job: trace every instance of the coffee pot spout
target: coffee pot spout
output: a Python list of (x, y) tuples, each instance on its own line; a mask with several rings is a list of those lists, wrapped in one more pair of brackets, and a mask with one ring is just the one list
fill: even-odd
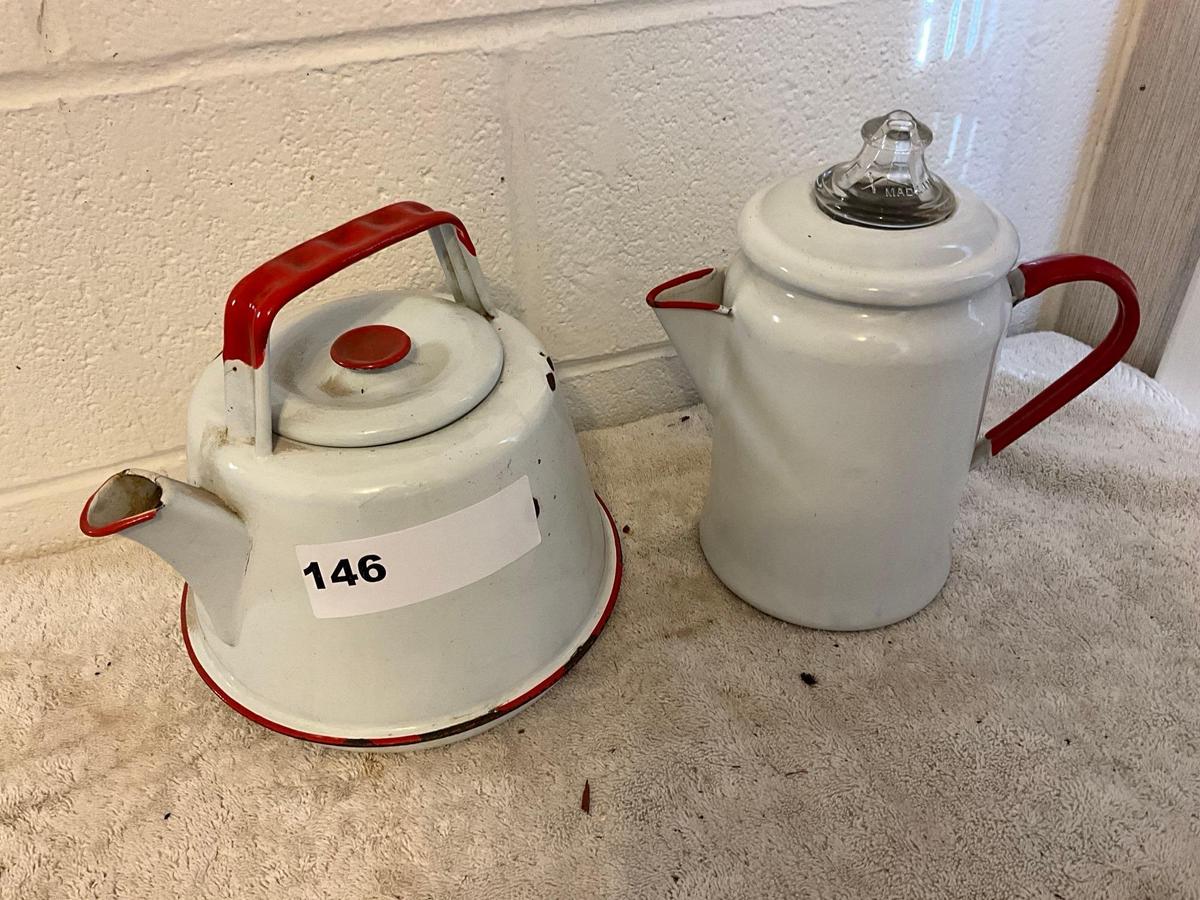
[(80, 530), (95, 538), (118, 533), (151, 549), (180, 573), (188, 583), (190, 595), (211, 621), (214, 633), (227, 644), (236, 646), (242, 622), (241, 586), (249, 555), (250, 539), (242, 520), (212, 493), (159, 474), (129, 468), (108, 478), (86, 502), (80, 516)]
[(723, 303), (725, 269), (706, 268), (670, 280), (652, 289), (647, 296), (647, 303), (655, 312), (669, 339), (692, 378), (705, 404), (712, 410), (722, 404), (725, 381), (722, 377), (731, 329), (730, 308)]

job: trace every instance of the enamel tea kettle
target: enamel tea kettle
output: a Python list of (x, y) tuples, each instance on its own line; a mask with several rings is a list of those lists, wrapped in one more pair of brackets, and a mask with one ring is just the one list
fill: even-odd
[[(294, 738), (348, 748), (405, 748), (447, 742), (481, 731), (517, 711), (551, 685), (590, 647), (611, 613), (621, 577), (620, 545), (611, 518), (592, 491), (573, 428), (557, 394), (553, 363), (523, 325), (491, 306), (470, 237), (457, 216), (404, 201), (372, 212), (295, 247), (256, 269), (234, 287), (225, 308), (223, 353), (202, 372), (187, 417), (189, 483), (131, 469), (110, 477), (84, 505), (79, 526), (91, 537), (120, 533), (153, 549), (186, 578), (181, 614), (184, 644), (201, 678), (229, 706), (259, 724)], [(401, 240), (428, 232), (453, 296), (385, 290), (317, 305), (271, 333), (275, 317), (289, 301), (334, 273)]]
[[(745, 206), (739, 222), (740, 251), (728, 268), (693, 271), (656, 287), (646, 296), (713, 415), (712, 481), (699, 524), (701, 546), (715, 574), (741, 598), (779, 619), (823, 629), (854, 630), (885, 626), (914, 614), (936, 596), (950, 572), (950, 533), (969, 469), (981, 464), (1079, 394), (1117, 363), (1135, 336), (1139, 317), (1135, 288), (1126, 274), (1106, 260), (1065, 254), (1016, 265), (1019, 241), (1011, 223), (982, 199), (928, 171), (922, 154), (932, 133), (906, 111), (898, 110), (864, 123), (862, 151), (850, 161), (782, 180), (759, 191)], [(1013, 305), (1054, 285), (1081, 280), (1100, 281), (1114, 290), (1119, 308), (1110, 335), (1077, 365), (1006, 419), (979, 437), (984, 403)]]

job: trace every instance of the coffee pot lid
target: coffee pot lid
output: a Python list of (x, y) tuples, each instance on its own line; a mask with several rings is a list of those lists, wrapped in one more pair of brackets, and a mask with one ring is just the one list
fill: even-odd
[(745, 205), (739, 223), (739, 240), (743, 253), (773, 280), (821, 298), (879, 306), (919, 306), (940, 303), (975, 293), (1004, 278), (1015, 263), (1020, 245), (1010, 221), (969, 189), (940, 178), (929, 170), (923, 153), (934, 137), (930, 129), (904, 110), (869, 119), (861, 128), (863, 147), (853, 159), (781, 179), (764, 187)]

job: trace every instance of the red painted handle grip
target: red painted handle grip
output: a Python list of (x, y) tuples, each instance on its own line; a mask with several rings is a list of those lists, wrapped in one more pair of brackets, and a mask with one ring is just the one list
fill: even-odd
[(1118, 363), (1133, 341), (1141, 319), (1136, 288), (1127, 274), (1112, 263), (1087, 255), (1063, 254), (1021, 264), (1018, 268), (1024, 277), (1024, 291), (1017, 301), (1031, 297), (1050, 287), (1073, 281), (1095, 281), (1105, 284), (1115, 292), (1119, 307), (1113, 324), (1105, 339), (1077, 364), (1014, 413), (988, 431), (985, 436), (994, 455), (1079, 395)]
[(435, 210), (414, 200), (395, 203), (359, 217), (296, 246), (263, 264), (240, 280), (230, 293), (225, 309), (223, 354), (226, 361), (238, 360), (256, 368), (262, 366), (273, 319), (290, 300), (341, 270), (389, 246), (442, 225), (452, 225), (464, 249), (474, 257), (475, 249), (462, 222), (451, 213)]

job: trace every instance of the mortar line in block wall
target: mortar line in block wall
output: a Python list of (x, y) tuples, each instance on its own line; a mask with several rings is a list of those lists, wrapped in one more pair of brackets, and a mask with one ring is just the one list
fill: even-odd
[(626, 367), (657, 359), (671, 358), (677, 355), (669, 341), (664, 340), (615, 352), (582, 357), (578, 357), (557, 361), (557, 369), (565, 380), (589, 375), (599, 372)]
[[(698, 401), (693, 387), (668, 345), (652, 344), (607, 355), (556, 362), (563, 399), (578, 431), (621, 424), (646, 416), (678, 409)], [(178, 447), (137, 458), (118, 460), (83, 471), (77, 471), (0, 491), (0, 562), (69, 550), (85, 541), (78, 528), (78, 515), (84, 501), (107, 477), (124, 468), (133, 467), (162, 472), (175, 477), (185, 477), (184, 447)]]
[[(35, 501), (48, 494), (60, 494), (77, 489), (81, 492), (81, 499), (97, 487), (108, 475), (126, 468), (138, 468), (152, 471), (172, 466), (184, 457), (184, 446), (177, 446), (132, 459), (123, 458), (83, 470), (74, 471), (0, 489), (0, 507), (8, 507)], [(640, 346), (612, 353), (569, 359), (556, 362), (556, 367), (561, 379), (565, 382), (603, 372), (627, 367), (662, 358), (672, 358), (675, 354), (669, 343), (664, 341)]]
[(0, 489), (0, 508), (13, 506), (36, 501), (48, 495), (58, 495), (79, 488), (81, 502), (109, 475), (127, 468), (136, 468), (154, 471), (169, 467), (183, 458), (184, 446), (178, 446), (140, 457), (107, 463), (89, 469), (74, 471)]
[(616, 0), (585, 7), (562, 6), (494, 14), (288, 40), (271, 40), (227, 47), (211, 46), (132, 61), (56, 62), (41, 68), (0, 73), (0, 111), (25, 110), (49, 103), (113, 95), (146, 93), (183, 84), (195, 84), (227, 77), (331, 67), (473, 51), (494, 52), (528, 45), (548, 37), (563, 38), (631, 32), (700, 21), (752, 17), (790, 8), (818, 8), (845, 3), (849, 0)]

